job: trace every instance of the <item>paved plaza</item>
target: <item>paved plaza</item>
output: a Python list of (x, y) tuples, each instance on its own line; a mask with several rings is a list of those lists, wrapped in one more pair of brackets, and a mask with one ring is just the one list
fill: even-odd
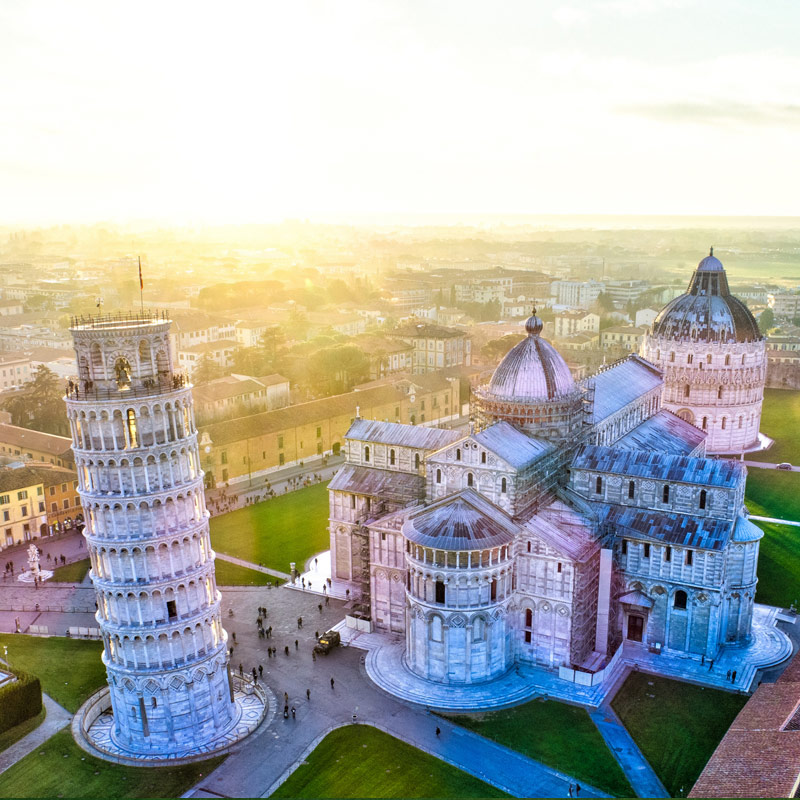
[[(280, 587), (222, 587), (222, 615), (234, 649), (230, 664), (234, 674), (251, 674), (252, 667), (264, 669), (260, 678), (270, 704), (265, 720), (255, 732), (234, 746), (228, 759), (186, 795), (194, 797), (227, 796), (268, 796), (331, 730), (346, 724), (370, 724), (516, 796), (565, 796), (572, 778), (431, 714), (431, 709), (452, 707), (453, 688), (441, 689), (427, 683), (404, 695), (394, 686), (382, 686), (381, 674), (412, 675), (400, 665), (401, 641), (372, 633), (359, 633), (343, 625), (350, 604), (335, 581), (328, 587), (329, 553), (309, 559), (295, 583)], [(610, 707), (610, 700), (635, 664), (638, 668), (721, 688), (734, 688), (725, 680), (726, 660), (719, 661), (711, 671), (697, 659), (652, 654), (635, 646), (625, 652), (614, 675), (597, 687), (584, 687), (564, 681), (548, 671), (525, 668), (514, 670), (495, 683), (475, 687), (475, 709), (500, 705), (513, 705), (537, 695), (585, 705), (639, 796), (667, 796), (663, 787)], [(0, 611), (0, 630), (13, 631), (15, 616), (26, 624), (50, 624), (54, 630), (93, 621), (94, 595), (92, 587), (53, 585), (37, 588), (0, 582), (0, 609), (40, 605), (40, 611)], [(791, 641), (777, 626), (778, 610), (758, 605), (751, 657), (735, 688), (743, 689), (753, 680), (757, 669), (791, 654)], [(344, 645), (327, 656), (311, 657), (316, 635), (334, 626), (343, 632)], [(272, 638), (259, 638), (256, 621), (259, 606), (267, 607), (266, 627), (272, 626)], [(296, 714), (284, 720), (285, 693)], [(603, 795), (582, 783), (585, 796)], [(28, 752), (24, 745), (14, 751), (17, 758)], [(32, 747), (47, 732), (43, 728)], [(273, 658), (267, 648), (277, 649)]]

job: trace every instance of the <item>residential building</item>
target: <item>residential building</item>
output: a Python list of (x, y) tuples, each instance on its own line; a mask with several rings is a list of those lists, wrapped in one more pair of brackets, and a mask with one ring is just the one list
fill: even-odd
[(10, 456), (53, 465), (59, 467), (74, 468), (74, 459), (69, 438), (13, 425), (9, 423), (0, 423), (0, 453)]
[(277, 374), (260, 377), (253, 377), (237, 374), (232, 374), (192, 388), (196, 413), (198, 420), (211, 421), (223, 416), (234, 418), (265, 411), (275, 410), (290, 405), (289, 380)]
[(641, 346), (644, 337), (648, 328), (632, 326), (615, 326), (600, 331), (600, 345), (601, 349), (620, 348), (632, 352), (638, 352)]
[(554, 319), (554, 329), (556, 338), (564, 338), (570, 336), (575, 333), (595, 333), (599, 332), (600, 326), (600, 316), (595, 313), (578, 310), (573, 311), (565, 311), (555, 314)]
[(439, 370), (448, 367), (471, 364), (471, 342), (464, 330), (425, 323), (406, 325), (384, 334), (389, 337), (399, 339), (413, 344), (413, 372), (417, 374)]

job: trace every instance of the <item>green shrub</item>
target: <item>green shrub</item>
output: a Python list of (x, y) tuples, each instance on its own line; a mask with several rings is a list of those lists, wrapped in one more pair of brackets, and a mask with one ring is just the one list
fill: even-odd
[(40, 682), (36, 676), (21, 670), (14, 670), (17, 680), (0, 688), (0, 734), (13, 727), (38, 714), (42, 707), (42, 692)]

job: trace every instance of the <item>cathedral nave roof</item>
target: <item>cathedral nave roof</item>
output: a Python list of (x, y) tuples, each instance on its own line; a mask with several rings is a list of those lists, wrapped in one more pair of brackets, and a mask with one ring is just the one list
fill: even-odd
[(535, 461), (542, 456), (554, 450), (555, 445), (547, 441), (526, 435), (506, 421), (500, 421), (472, 436), (475, 441), (505, 461), (516, 469), (520, 469)]
[(419, 474), (344, 464), (329, 483), (329, 489), (362, 495), (375, 496), (392, 503), (407, 504), (424, 499), (425, 489), (425, 478)]
[(517, 528), (505, 512), (472, 490), (465, 489), (416, 512), (412, 512), (402, 528), (403, 535), (411, 541), (422, 546), (447, 550), (483, 550), (513, 543)]
[(707, 437), (706, 433), (668, 410), (662, 409), (655, 415), (644, 421), (626, 435), (614, 442), (614, 447), (633, 450), (655, 451), (687, 456), (694, 452), (704, 441)]
[(604, 473), (640, 477), (660, 481), (671, 481), (717, 487), (733, 488), (742, 480), (746, 473), (744, 465), (733, 460), (690, 457), (665, 453), (590, 445), (585, 445), (576, 453), (570, 469), (584, 469)]
[(422, 450), (434, 450), (439, 449), (459, 439), (464, 438), (464, 434), (453, 430), (410, 425), (357, 418), (353, 422), (343, 438), (368, 442), (415, 448)]
[(585, 385), (594, 384), (594, 403), (591, 418), (592, 423), (597, 424), (662, 384), (662, 373), (656, 366), (636, 355), (631, 355), (587, 379)]
[(734, 522), (706, 517), (696, 517), (688, 515), (658, 512), (631, 506), (624, 506), (596, 503), (595, 506), (602, 522), (610, 525), (618, 536), (628, 536), (653, 540), (666, 544), (718, 551), (722, 551), (730, 539)]

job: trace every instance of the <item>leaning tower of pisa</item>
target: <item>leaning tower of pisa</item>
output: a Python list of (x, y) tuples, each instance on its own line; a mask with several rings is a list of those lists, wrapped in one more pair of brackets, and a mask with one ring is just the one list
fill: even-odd
[(199, 458), (190, 384), (173, 370), (169, 342), (170, 321), (163, 315), (147, 312), (129, 315), (109, 315), (75, 319), (71, 328), (78, 364), (78, 381), (69, 385), (66, 398), (88, 543), (113, 714), (108, 746), (135, 757), (174, 757), (208, 750), (240, 722), (227, 660), (227, 637), (222, 625)]

